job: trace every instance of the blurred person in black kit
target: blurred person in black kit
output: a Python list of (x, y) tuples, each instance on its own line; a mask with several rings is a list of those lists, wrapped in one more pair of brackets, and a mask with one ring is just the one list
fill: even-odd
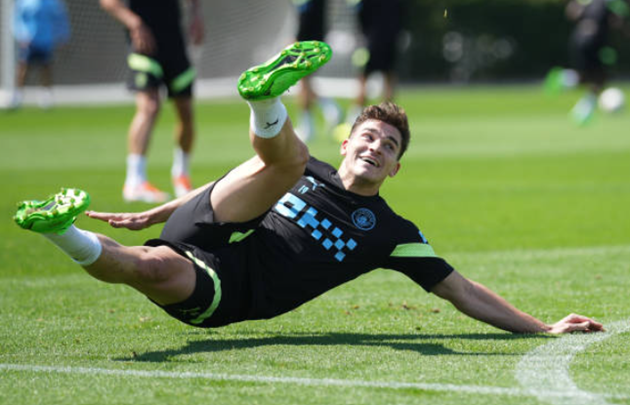
[(366, 43), (367, 53), (360, 49), (357, 63), (363, 67), (359, 75), (359, 92), (347, 116), (346, 122), (353, 122), (367, 103), (366, 87), (369, 76), (375, 72), (382, 72), (384, 81), (383, 99), (387, 101), (393, 101), (396, 84), (395, 66), (397, 59), (397, 43), (402, 30), (403, 8), (402, 0), (361, 0), (355, 4), (359, 26)]
[(548, 75), (545, 84), (547, 91), (552, 93), (581, 84), (587, 86), (587, 92), (576, 104), (571, 111), (571, 117), (579, 126), (590, 122), (596, 110), (598, 97), (604, 89), (608, 79), (608, 68), (616, 63), (617, 57), (616, 51), (609, 45), (609, 35), (612, 28), (622, 29), (628, 33), (628, 27), (624, 20), (630, 15), (630, 7), (627, 0), (571, 0), (567, 5), (565, 10), (567, 18), (576, 23), (569, 40), (569, 54), (574, 69), (553, 68)]
[[(160, 87), (165, 86), (169, 98), (173, 100), (178, 121), (175, 131), (176, 144), (171, 174), (175, 195), (180, 196), (192, 190), (189, 171), (189, 161), (194, 139), (194, 123), (192, 93), (196, 72), (189, 60), (180, 21), (181, 12), (178, 0), (162, 0), (158, 2), (150, 0), (100, 0), (101, 6), (128, 30), (130, 45), (128, 64), (130, 72), (128, 88), (136, 93), (136, 113), (130, 125), (128, 137), (127, 174), (123, 189), (123, 198), (127, 201), (142, 201), (152, 203), (162, 203), (170, 198), (169, 194), (158, 189), (148, 181), (146, 170), (146, 157), (152, 132), (161, 108)], [(199, 46), (202, 42), (204, 29), (200, 0), (188, 0), (190, 5), (190, 25), (188, 34), (192, 43)]]
[[(340, 107), (333, 98), (321, 96), (317, 94), (313, 87), (311, 75), (303, 78), (300, 82), (299, 104), (302, 112), (296, 130), (296, 132), (302, 141), (307, 143), (315, 137), (316, 133), (315, 119), (313, 115), (316, 106), (318, 103), (322, 111), (328, 131), (339, 124), (342, 118), (342, 112)], [(298, 17), (298, 31), (296, 37), (296, 41), (324, 41), (327, 29), (326, 22), (326, 12), (327, 0), (293, 0)]]

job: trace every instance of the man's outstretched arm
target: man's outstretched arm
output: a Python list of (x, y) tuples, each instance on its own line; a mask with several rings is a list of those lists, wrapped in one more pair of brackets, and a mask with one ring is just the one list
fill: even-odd
[(107, 222), (114, 228), (126, 228), (132, 230), (141, 230), (156, 224), (166, 222), (171, 215), (176, 209), (192, 199), (211, 186), (215, 182), (211, 182), (194, 190), (183, 196), (154, 208), (149, 210), (137, 213), (108, 213), (92, 211), (86, 211), (86, 215), (91, 218), (101, 220)]
[(548, 333), (557, 334), (578, 331), (588, 332), (603, 331), (603, 325), (593, 320), (583, 316), (572, 314), (552, 325), (548, 325), (532, 316), (517, 309), (501, 297), (486, 287), (480, 284), (465, 278), (454, 270), (450, 275), (432, 289), (433, 293), (442, 298), (449, 301), (461, 312), (473, 318), (501, 329), (515, 333)]

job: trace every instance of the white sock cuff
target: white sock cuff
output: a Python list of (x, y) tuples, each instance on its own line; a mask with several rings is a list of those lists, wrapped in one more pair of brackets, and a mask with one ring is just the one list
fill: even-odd
[(183, 151), (180, 147), (175, 147), (173, 155), (173, 162), (171, 170), (171, 174), (174, 179), (180, 176), (189, 174), (189, 166), (190, 158), (191, 154)]
[(127, 164), (132, 165), (144, 165), (146, 160), (145, 156), (144, 156), (140, 154), (129, 153), (127, 156)]
[(41, 234), (48, 239), (68, 255), (75, 262), (82, 266), (86, 266), (95, 262), (100, 256), (102, 252), (102, 246), (96, 234), (88, 231), (81, 230), (72, 225), (63, 234), (47, 233)]
[(76, 263), (82, 266), (92, 265), (101, 256), (102, 250), (102, 245), (96, 234), (88, 231), (78, 230), (81, 232), (90, 240), (90, 247), (85, 249), (82, 256), (78, 258), (72, 258)]
[(140, 154), (128, 154), (126, 160), (127, 166), (127, 170), (126, 179), (125, 183), (130, 186), (135, 186), (140, 184), (146, 181), (146, 157)]
[(250, 127), (257, 136), (263, 138), (272, 138), (278, 135), (287, 119), (288, 115), (286, 108), (278, 96), (272, 99), (259, 101), (248, 101), (251, 110), (250, 119)]

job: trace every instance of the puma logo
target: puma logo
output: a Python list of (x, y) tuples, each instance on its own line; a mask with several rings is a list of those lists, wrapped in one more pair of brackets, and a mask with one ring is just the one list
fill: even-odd
[(279, 120), (279, 118), (277, 119), (273, 122), (272, 123), (266, 122), (266, 125), (264, 129), (268, 129), (277, 124), (278, 124)]

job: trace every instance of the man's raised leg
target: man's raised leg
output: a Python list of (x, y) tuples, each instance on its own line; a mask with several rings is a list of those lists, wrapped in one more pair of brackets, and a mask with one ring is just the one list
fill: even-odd
[(302, 78), (314, 72), (331, 59), (332, 51), (326, 43), (315, 41), (307, 41), (293, 44), (265, 63), (249, 69), (240, 76), (238, 87), (239, 93), (248, 102), (251, 111), (250, 120), (250, 141), (256, 153), (255, 157), (239, 166), (216, 184), (211, 196), (211, 202), (217, 221), (226, 222), (245, 222), (255, 218), (264, 213), (290, 189), (299, 179), (303, 172), (309, 156), (307, 147), (296, 135), (286, 110), (280, 99), (280, 95)]
[(77, 216), (87, 208), (90, 202), (89, 195), (83, 191), (75, 189), (65, 189), (43, 201), (26, 201), (21, 203), (14, 218), (17, 224), (21, 227), (41, 234), (57, 246), (94, 277), (107, 283), (124, 283), (134, 288), (161, 305), (166, 305), (183, 301), (191, 295), (195, 286), (195, 272), (192, 262), (165, 246), (155, 247), (139, 246), (131, 247), (123, 246), (108, 237), (76, 228), (73, 224)]

